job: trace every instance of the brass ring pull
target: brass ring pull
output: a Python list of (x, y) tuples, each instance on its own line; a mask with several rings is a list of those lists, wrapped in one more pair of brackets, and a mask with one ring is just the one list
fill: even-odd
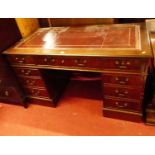
[(65, 61), (66, 60), (61, 60), (62, 65)]
[(128, 106), (128, 103), (123, 103), (125, 104), (121, 105), (117, 102), (115, 103), (117, 107), (118, 106), (120, 108), (124, 108)]
[(9, 96), (9, 92), (7, 91), (5, 91), (5, 96)]
[(122, 93), (117, 94), (122, 97), (124, 97), (126, 95)]
[(29, 70), (24, 74), (29, 75), (31, 72), (31, 70)]
[(44, 62), (47, 62), (48, 59), (46, 58), (44, 58)]
[(77, 65), (82, 67), (86, 65), (85, 64), (79, 63)]
[(23, 69), (22, 68), (21, 73), (24, 73), (26, 71)]
[(120, 63), (117, 59), (115, 62), (116, 65), (119, 65)]
[(51, 61), (54, 63), (55, 61), (55, 59), (53, 57)]
[(21, 60), (17, 62), (21, 63), (25, 62)]

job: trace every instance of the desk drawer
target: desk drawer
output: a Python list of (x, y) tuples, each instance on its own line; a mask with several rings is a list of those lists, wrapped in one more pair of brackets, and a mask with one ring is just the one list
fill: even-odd
[(143, 94), (142, 92), (143, 90), (139, 88), (124, 88), (120, 87), (108, 86), (104, 86), (103, 91), (104, 89), (104, 95), (107, 96), (112, 96), (122, 98), (134, 99), (141, 100), (143, 98)]
[(142, 111), (142, 107), (141, 102), (136, 102), (124, 100), (114, 99), (108, 98), (104, 98), (104, 107), (108, 107), (106, 108), (110, 107), (108, 108), (122, 109), (131, 111), (135, 111), (140, 112)]
[(8, 58), (11, 64), (25, 64), (30, 65), (34, 64), (33, 56), (27, 55), (9, 55)]
[(67, 58), (69, 57), (65, 57), (61, 56), (63, 57), (57, 56), (36, 56), (36, 61), (37, 65), (42, 65), (49, 66), (53, 65), (51, 66), (71, 66), (71, 59)]
[(24, 89), (26, 90), (26, 91), (29, 96), (40, 97), (42, 97), (49, 98), (49, 94), (48, 93), (45, 89), (41, 89), (28, 87)]
[(103, 68), (103, 63), (104, 61), (100, 58), (93, 57), (77, 56), (36, 56), (36, 61), (37, 65), (54, 66), (66, 67), (81, 68), (86, 68), (99, 69)]
[(140, 71), (144, 71), (149, 64), (149, 61), (147, 59), (139, 58), (140, 59), (136, 58), (108, 58), (104, 60), (105, 62), (104, 64), (105, 68), (114, 69), (125, 70), (129, 71), (127, 70)]
[(34, 69), (19, 67), (14, 67), (14, 69), (17, 74), (17, 75), (30, 76), (40, 76), (40, 71), (38, 69)]
[(20, 80), (24, 86), (28, 86), (41, 87), (45, 87), (44, 82), (42, 79), (38, 79), (25, 77), (20, 77), (19, 76)]
[(143, 80), (145, 80), (145, 76), (140, 75), (136, 75), (122, 74), (118, 74), (112, 73), (114, 74), (103, 74), (103, 82), (106, 83), (117, 84), (122, 85), (126, 86), (125, 85), (129, 86), (130, 85), (138, 87), (143, 87), (145, 81)]

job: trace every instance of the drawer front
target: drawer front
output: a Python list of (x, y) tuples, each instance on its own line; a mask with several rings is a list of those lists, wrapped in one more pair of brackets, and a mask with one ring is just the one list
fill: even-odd
[(103, 82), (106, 83), (116, 84), (123, 85), (130, 85), (135, 86), (136, 84), (136, 87), (143, 87), (145, 80), (144, 82), (145, 78), (145, 77), (141, 75), (142, 76), (135, 75), (121, 74), (117, 74), (113, 73), (115, 74), (103, 74)]
[(40, 76), (40, 73), (38, 69), (33, 69), (18, 67), (14, 67), (14, 69), (17, 74), (17, 75), (30, 76)]
[(105, 61), (104, 63), (104, 67), (107, 68), (111, 69), (124, 70), (142, 71), (145, 71), (147, 66), (149, 65), (149, 61), (146, 59), (138, 58), (140, 59), (134, 58), (108, 58), (103, 61)]
[(31, 88), (30, 87), (28, 88), (29, 87), (25, 88), (26, 91), (29, 96), (40, 97), (50, 98), (49, 97), (49, 95), (47, 91), (43, 89)]
[(36, 64), (38, 65), (53, 66), (71, 66), (72, 64), (71, 63), (71, 59), (70, 59), (66, 57), (51, 56), (36, 56)]
[(90, 68), (95, 69), (99, 69), (103, 68), (103, 62), (104, 62), (102, 58), (91, 57), (79, 56), (36, 56), (36, 63), (37, 65), (54, 66), (67, 67), (82, 68), (80, 69), (84, 68), (88, 69)]
[(142, 107), (141, 102), (130, 102), (125, 100), (121, 100), (115, 99), (105, 98), (104, 101), (104, 107), (114, 108), (118, 109), (122, 109), (126, 110), (133, 111), (141, 112), (142, 111)]
[(109, 108), (103, 108), (103, 113), (104, 117), (107, 117), (117, 119), (121, 119), (129, 121), (138, 122), (143, 122), (143, 118), (142, 113), (127, 112), (122, 110), (122, 111)]
[(142, 92), (141, 94), (142, 90), (141, 89), (135, 88), (124, 88), (118, 87), (104, 86), (103, 91), (104, 89), (104, 95), (107, 96), (112, 96), (122, 98), (134, 99), (141, 100), (143, 96)]
[(22, 84), (27, 87), (28, 86), (41, 87), (45, 87), (44, 82), (42, 79), (38, 79), (23, 77), (19, 77)]
[(13, 64), (20, 64), (23, 65), (21, 64), (34, 65), (35, 64), (33, 58), (33, 56), (23, 55), (9, 55), (8, 57), (9, 61)]

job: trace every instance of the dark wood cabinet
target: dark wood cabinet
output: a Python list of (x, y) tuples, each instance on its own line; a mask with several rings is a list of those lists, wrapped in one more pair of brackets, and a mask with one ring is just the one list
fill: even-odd
[[(16, 78), (16, 76), (12, 68), (8, 63), (7, 59), (3, 56), (5, 55), (0, 54), (0, 102), (2, 102), (18, 104), (24, 105), (26, 108), (25, 97), (26, 99), (25, 94), (19, 83)], [(21, 39), (21, 36), (15, 21), (15, 19), (11, 18), (6, 18), (4, 19), (0, 19), (0, 53), (1, 53), (8, 48)]]

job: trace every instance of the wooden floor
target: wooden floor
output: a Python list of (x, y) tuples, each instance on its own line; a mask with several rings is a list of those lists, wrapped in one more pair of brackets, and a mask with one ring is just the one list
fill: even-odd
[(101, 91), (99, 85), (95, 84), (91, 84), (91, 85), (87, 82), (71, 82), (68, 86), (57, 107), (58, 108), (54, 108), (50, 107), (41, 105), (32, 104), (26, 109), (21, 106), (14, 105), (2, 103), (0, 103), (0, 135), (155, 135), (155, 126), (148, 126), (142, 123), (137, 123), (126, 121), (102, 117), (102, 108)]

